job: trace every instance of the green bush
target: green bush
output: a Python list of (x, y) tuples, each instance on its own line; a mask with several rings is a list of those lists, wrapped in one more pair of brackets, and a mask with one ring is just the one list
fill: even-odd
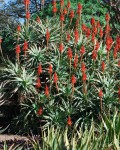
[[(103, 24), (101, 20), (100, 25), (97, 18), (99, 15), (95, 14), (95, 20), (92, 15), (87, 21), (83, 3), (83, 13), (79, 15), (71, 8), (69, 12), (64, 16), (58, 12), (61, 16), (55, 15), (51, 18), (44, 19), (42, 20), (26, 19), (26, 24), (22, 26), (20, 30), (15, 31), (12, 38), (16, 38), (15, 46), (13, 50), (14, 56), (14, 61), (8, 60), (4, 60), (1, 69), (0, 81), (4, 83), (1, 90), (7, 93), (4, 94), (9, 96), (7, 98), (17, 95), (19, 104), (21, 105), (20, 113), (17, 117), (17, 124), (14, 120), (14, 128), (15, 132), (19, 132), (25, 134), (29, 133), (30, 130), (36, 131), (39, 127), (45, 128), (51, 125), (58, 127), (65, 128), (66, 125), (73, 126), (78, 126), (83, 123), (89, 123), (91, 118), (95, 118), (98, 122), (100, 121), (99, 116), (104, 112), (108, 111), (112, 112), (115, 106), (119, 109), (120, 95), (119, 87), (120, 79), (119, 75), (120, 71), (119, 56), (120, 55), (119, 50), (120, 37), (118, 36), (114, 38), (110, 36), (109, 21), (109, 15), (101, 16), (106, 20)], [(100, 34), (101, 28), (103, 31), (103, 35)], [(70, 35), (70, 40), (68, 40), (68, 32)]]

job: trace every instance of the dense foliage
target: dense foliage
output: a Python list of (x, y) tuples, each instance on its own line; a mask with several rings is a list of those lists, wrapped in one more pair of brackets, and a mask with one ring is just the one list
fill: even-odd
[[(107, 147), (107, 148), (111, 147), (114, 149), (119, 149), (119, 129), (120, 120), (116, 117), (119, 116), (120, 101), (120, 34), (114, 35), (113, 34), (110, 15), (104, 11), (99, 7), (98, 12), (94, 11), (94, 5), (91, 5), (93, 12), (87, 5), (86, 1), (82, 1), (83, 5), (79, 3), (75, 7), (73, 3), (74, 10), (72, 7), (70, 0), (67, 1), (67, 3), (62, 0), (58, 4), (54, 1), (50, 7), (51, 11), (51, 17), (49, 16), (41, 18), (40, 13), (30, 19), (29, 5), (29, 1), (25, 1), (26, 21), (24, 25), (18, 25), (15, 31), (8, 30), (9, 36), (13, 42), (8, 48), (10, 47), (9, 53), (2, 51), (3, 46), (6, 40), (2, 42), (2, 38), (0, 41), (1, 58), (2, 60), (0, 76), (1, 88), (1, 93), (2, 103), (6, 100), (11, 101), (16, 100), (20, 107), (19, 113), (12, 121), (10, 128), (11, 132), (28, 135), (32, 132), (35, 134), (44, 131), (43, 138), (44, 138), (43, 147), (47, 149), (48, 147), (44, 144), (50, 141), (47, 139), (53, 132), (55, 133), (51, 139), (56, 140), (57, 147), (62, 142), (60, 149), (66, 146), (66, 142), (70, 140), (67, 144), (69, 149), (75, 146), (75, 149), (97, 149)], [(116, 109), (114, 119), (118, 119), (117, 128), (113, 122), (111, 126), (109, 119), (113, 117), (114, 109)], [(95, 131), (98, 125), (105, 126), (106, 132), (101, 126), (99, 131)], [(113, 133), (109, 138), (104, 136), (105, 134), (111, 134), (111, 131)], [(89, 135), (88, 144), (87, 146), (84, 142)], [(65, 131), (65, 135), (61, 134), (61, 130)], [(50, 126), (50, 131), (46, 132), (45, 128), (49, 129)], [(69, 139), (69, 130), (72, 136)], [(91, 120), (96, 123), (91, 124)], [(97, 135), (101, 135), (98, 140)], [(91, 143), (96, 143), (95, 145), (91, 145)], [(51, 141), (46, 145), (50, 145)], [(107, 127), (110, 128), (110, 133)], [(7, 53), (8, 58), (5, 57)], [(101, 121), (104, 123), (101, 125)], [(86, 9), (84, 6), (85, 3)], [(82, 125), (82, 128), (79, 130)]]

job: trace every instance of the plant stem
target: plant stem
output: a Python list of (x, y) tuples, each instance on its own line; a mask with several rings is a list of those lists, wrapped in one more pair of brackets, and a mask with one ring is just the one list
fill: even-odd
[(100, 98), (100, 105), (101, 115), (102, 113), (102, 98)]
[(83, 81), (83, 92), (86, 96), (87, 92), (86, 85), (86, 81)]

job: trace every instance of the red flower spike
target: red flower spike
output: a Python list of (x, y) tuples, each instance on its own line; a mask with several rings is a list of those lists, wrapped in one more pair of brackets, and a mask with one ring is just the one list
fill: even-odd
[(53, 6), (52, 12), (55, 14), (57, 11), (57, 7), (55, 6)]
[(37, 112), (38, 115), (42, 115), (43, 111), (43, 108), (42, 107), (40, 108), (39, 109)]
[(63, 14), (61, 12), (60, 16), (60, 20), (62, 23), (65, 19)]
[(106, 66), (104, 61), (103, 60), (101, 64), (102, 72), (104, 72)]
[(80, 54), (83, 55), (85, 54), (85, 47), (83, 45), (80, 50)]
[(100, 46), (99, 42), (97, 40), (95, 47), (95, 49), (97, 52)]
[(21, 30), (21, 26), (19, 24), (17, 27), (17, 31), (20, 32)]
[(79, 2), (77, 6), (80, 11), (82, 10), (82, 6)]
[(28, 10), (26, 13), (26, 19), (30, 19), (30, 12)]
[(81, 12), (78, 8), (76, 13), (79, 15), (77, 16), (80, 16)]
[(51, 64), (49, 64), (48, 73), (51, 74), (52, 74), (53, 70), (53, 68)]
[(67, 120), (68, 127), (69, 126), (73, 125), (72, 124), (72, 121), (70, 117), (70, 115)]
[(63, 43), (61, 43), (59, 47), (60, 54), (61, 53), (62, 53), (64, 49)]
[(85, 24), (82, 24), (82, 31), (85, 32), (87, 31), (87, 28)]
[(56, 72), (55, 71), (53, 79), (54, 83), (57, 83), (58, 81), (58, 77)]
[(101, 21), (97, 21), (96, 28), (97, 26), (97, 29), (101, 27), (100, 22)]
[(30, 0), (24, 0), (24, 5), (30, 5)]
[(16, 54), (19, 54), (20, 52), (20, 45), (17, 45), (15, 51), (16, 49)]
[(78, 62), (78, 55), (76, 53), (74, 60), (77, 64)]
[(66, 15), (67, 13), (67, 11), (66, 6), (63, 10), (63, 14)]
[(103, 36), (103, 31), (101, 27), (99, 33), (101, 39)]
[(77, 43), (79, 39), (79, 33), (77, 29), (74, 31), (74, 37), (75, 43)]
[(71, 20), (74, 18), (74, 10), (70, 10), (70, 12), (69, 16)]
[(92, 16), (91, 21), (91, 25), (94, 26), (95, 24), (95, 20)]
[(72, 85), (74, 85), (76, 82), (76, 78), (73, 74), (71, 80)]
[(41, 73), (42, 75), (43, 70), (42, 72), (42, 66), (43, 65), (39, 64), (38, 69), (38, 75), (39, 77)]
[(46, 85), (45, 90), (45, 94), (48, 98), (49, 94), (49, 89), (47, 85)]
[(99, 92), (99, 97), (102, 98), (103, 97), (103, 93), (101, 88)]
[(83, 73), (82, 77), (82, 81), (86, 81), (87, 80), (87, 76), (86, 73)]
[(74, 59), (74, 64), (73, 65), (75, 70), (77, 67), (77, 63)]
[(84, 63), (82, 63), (81, 68), (82, 73), (85, 73), (86, 69), (86, 67)]
[(96, 34), (92, 33), (92, 39), (91, 39), (94, 44), (95, 41), (95, 35)]
[(64, 6), (64, 0), (60, 0), (60, 5), (61, 7)]
[(96, 36), (98, 29), (97, 31), (97, 27), (95, 25), (93, 28), (93, 32)]
[(109, 14), (107, 13), (105, 17), (106, 22), (109, 22), (110, 18)]
[(67, 32), (66, 38), (67, 42), (69, 42), (71, 37), (69, 32), (68, 34)]
[(56, 1), (54, 0), (52, 0), (52, 5), (55, 6), (56, 6)]
[(50, 37), (50, 33), (48, 29), (46, 31), (46, 41), (49, 41)]
[(107, 36), (106, 39), (106, 47), (107, 51), (111, 51), (110, 50), (112, 46), (113, 40), (111, 36)]
[(94, 50), (93, 49), (92, 55), (92, 59), (95, 60), (96, 60), (97, 56), (97, 52)]
[(39, 15), (36, 20), (39, 24), (41, 21)]
[(42, 115), (43, 113), (43, 109), (44, 108), (40, 107), (37, 112), (38, 115)]
[(40, 78), (38, 78), (36, 84), (36, 88), (40, 88), (41, 86)]
[(71, 48), (68, 48), (68, 58), (71, 59), (72, 59), (72, 52)]
[(71, 5), (70, 0), (67, 2), (67, 8), (70, 9)]
[(23, 50), (25, 51), (28, 50), (28, 43), (25, 39), (23, 46)]

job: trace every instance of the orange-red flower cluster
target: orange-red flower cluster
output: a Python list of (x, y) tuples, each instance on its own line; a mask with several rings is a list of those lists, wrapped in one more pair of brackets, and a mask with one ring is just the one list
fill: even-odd
[(60, 22), (63, 22), (65, 19), (64, 14), (62, 12), (60, 15)]
[(30, 0), (24, 0), (24, 5), (30, 5)]
[(39, 77), (40, 75), (40, 73), (41, 75), (43, 71), (42, 70), (42, 65), (40, 63), (38, 66), (38, 70), (37, 71)]
[(68, 48), (68, 58), (71, 59), (72, 59), (72, 52), (71, 48)]
[(20, 32), (21, 30), (21, 26), (19, 24), (17, 27), (17, 31)]
[(67, 15), (67, 9), (66, 6), (63, 10), (63, 15)]
[(79, 38), (79, 33), (77, 29), (75, 29), (74, 34), (74, 38), (75, 44), (78, 42)]
[(53, 71), (53, 69), (52, 64), (49, 64), (48, 73), (51, 75)]
[(67, 8), (70, 9), (71, 5), (70, 0), (68, 0), (67, 4)]
[(57, 12), (56, 1), (54, 0), (52, 2), (53, 7), (52, 10), (53, 14), (55, 14)]
[(64, 0), (60, 0), (60, 5), (61, 7), (64, 6)]
[(15, 50), (17, 55), (18, 54), (20, 53), (20, 45), (17, 45)]
[(70, 115), (67, 120), (68, 127), (69, 126), (73, 125), (72, 124), (72, 121)]
[(36, 88), (40, 88), (41, 86), (40, 78), (38, 77), (36, 84)]
[(94, 26), (95, 26), (95, 20), (93, 16), (91, 19), (91, 25)]
[(30, 19), (30, 12), (28, 10), (26, 13), (26, 19)]
[(71, 20), (74, 18), (74, 10), (70, 10), (69, 16)]
[(110, 51), (111, 48), (113, 43), (113, 40), (111, 36), (107, 36), (106, 39), (106, 50), (109, 51)]
[(47, 85), (45, 87), (45, 94), (47, 98), (49, 95), (49, 89)]
[(85, 54), (85, 47), (83, 45), (80, 50), (80, 54), (83, 55)]
[(77, 11), (78, 16), (80, 16), (82, 9), (82, 5), (79, 3), (78, 2)]
[(73, 75), (72, 74), (71, 82), (73, 86), (74, 86), (74, 85), (76, 82), (76, 77)]
[(42, 115), (43, 113), (43, 109), (44, 108), (40, 107), (37, 112), (38, 115)]
[(85, 34), (87, 30), (87, 28), (85, 24), (84, 24), (82, 24), (82, 30)]
[(86, 67), (84, 61), (81, 65), (81, 69), (82, 73), (85, 73), (86, 71)]
[(83, 82), (87, 80), (86, 69), (85, 63), (83, 62), (81, 66), (82, 76), (82, 80)]
[(101, 88), (99, 91), (99, 97), (102, 98), (103, 97), (103, 93)]
[(25, 50), (25, 52), (28, 48), (28, 43), (25, 39), (25, 41), (23, 45), (23, 50)]
[(106, 22), (109, 22), (110, 18), (109, 14), (107, 13), (105, 17)]
[(70, 38), (70, 33), (68, 33), (67, 32), (66, 37), (67, 42), (69, 42), (71, 37)]
[(50, 33), (48, 29), (46, 31), (46, 41), (49, 41), (50, 37)]

